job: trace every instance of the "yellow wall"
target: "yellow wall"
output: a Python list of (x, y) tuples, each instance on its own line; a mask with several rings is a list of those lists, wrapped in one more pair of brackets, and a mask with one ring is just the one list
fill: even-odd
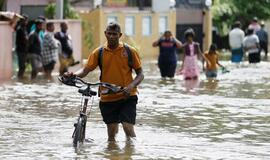
[[(159, 16), (167, 16), (168, 24), (168, 29), (172, 31), (175, 36), (176, 28), (176, 12), (174, 10), (164, 13), (156, 13), (149, 11), (129, 11), (127, 10), (123, 11), (119, 11), (114, 10), (114, 11), (105, 8), (103, 9), (96, 9), (88, 13), (81, 13), (81, 17), (83, 21), (86, 21), (90, 23), (92, 27), (91, 28), (83, 29), (83, 37), (88, 31), (86, 30), (91, 30), (93, 37), (94, 46), (89, 50), (91, 51), (102, 44), (106, 42), (106, 39), (104, 35), (104, 30), (107, 24), (107, 16), (116, 16), (119, 24), (121, 25), (122, 32), (125, 33), (125, 16), (135, 16), (135, 36), (127, 36), (123, 34), (121, 40), (136, 47), (139, 51), (141, 57), (154, 57), (158, 55), (158, 48), (153, 48), (152, 43), (160, 37), (159, 32)], [(142, 16), (152, 16), (152, 34), (149, 36), (142, 36)], [(83, 58), (87, 58), (89, 51), (86, 47), (85, 43), (83, 38)]]

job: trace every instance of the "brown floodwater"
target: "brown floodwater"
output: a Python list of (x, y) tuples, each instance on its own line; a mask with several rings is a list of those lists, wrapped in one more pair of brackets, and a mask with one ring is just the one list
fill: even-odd
[[(245, 63), (240, 66), (236, 66), (228, 62), (221, 62), (229, 68), (230, 72), (225, 74), (219, 73), (217, 81), (208, 81), (202, 73), (200, 81), (183, 81), (181, 75), (172, 80), (161, 80), (155, 60), (144, 62), (145, 79), (139, 88), (139, 102), (137, 108), (137, 123), (135, 129), (138, 137), (131, 142), (127, 141), (121, 127), (119, 131), (116, 143), (107, 143), (106, 127), (102, 120), (98, 106), (98, 97), (95, 98), (88, 120), (86, 135), (87, 140), (79, 150), (75, 152), (72, 143), (71, 135), (73, 131), (73, 126), (78, 114), (81, 98), (76, 88), (60, 84), (55, 76), (55, 81), (47, 82), (41, 78), (35, 82), (26, 81), (18, 81), (16, 78), (9, 82), (1, 83), (0, 88), (0, 159), (106, 159), (116, 160), (121, 159), (231, 159), (235, 160), (260, 159), (269, 159), (270, 153), (270, 62), (263, 62), (257, 65), (250, 65)], [(92, 82), (97, 80), (99, 73), (95, 72), (84, 79)]]

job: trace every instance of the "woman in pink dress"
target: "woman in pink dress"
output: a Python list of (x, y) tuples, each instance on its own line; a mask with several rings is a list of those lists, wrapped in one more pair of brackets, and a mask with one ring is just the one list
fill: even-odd
[(184, 55), (182, 65), (180, 69), (180, 73), (182, 73), (184, 77), (185, 80), (195, 80), (199, 78), (199, 68), (200, 70), (198, 63), (198, 56), (204, 57), (203, 58), (207, 61), (208, 61), (202, 53), (200, 49), (199, 43), (193, 41), (195, 34), (193, 30), (191, 28), (185, 31), (185, 37), (187, 41), (183, 46), (184, 51)]

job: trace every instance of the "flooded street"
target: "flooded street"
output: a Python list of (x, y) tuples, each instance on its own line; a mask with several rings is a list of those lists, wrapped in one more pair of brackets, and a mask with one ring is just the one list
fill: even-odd
[[(122, 128), (120, 128), (116, 143), (108, 143), (106, 127), (102, 120), (98, 106), (98, 100), (96, 96), (88, 121), (86, 135), (87, 140), (76, 154), (72, 145), (72, 138), (73, 126), (78, 114), (81, 98), (76, 88), (60, 84), (56, 79), (53, 83), (38, 82), (34, 83), (13, 81), (0, 85), (0, 159), (87, 159), (216, 159), (231, 159), (235, 160), (260, 159), (269, 159), (270, 153), (270, 63), (266, 62), (253, 66), (246, 63), (239, 68), (227, 62), (222, 62), (231, 72), (223, 74), (219, 72), (218, 81), (207, 81), (202, 73), (200, 81), (192, 81), (184, 82), (181, 76), (177, 76), (175, 80), (165, 81), (160, 79), (159, 72), (155, 61), (145, 62), (145, 80), (140, 86), (139, 103), (137, 107), (137, 124), (135, 128), (137, 139), (132, 142), (126, 142)], [(95, 81), (98, 79), (87, 77), (87, 81)], [(89, 74), (98, 77), (99, 73)]]

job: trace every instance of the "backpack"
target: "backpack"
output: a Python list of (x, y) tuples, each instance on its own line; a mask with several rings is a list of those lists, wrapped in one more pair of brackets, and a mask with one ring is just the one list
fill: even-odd
[[(128, 58), (128, 65), (132, 71), (133, 61), (132, 53), (131, 51), (127, 44), (124, 44), (124, 48), (127, 54)], [(98, 59), (98, 65), (100, 69), (100, 79), (101, 81), (102, 71), (102, 62), (103, 52), (104, 48), (102, 47), (99, 48)]]

